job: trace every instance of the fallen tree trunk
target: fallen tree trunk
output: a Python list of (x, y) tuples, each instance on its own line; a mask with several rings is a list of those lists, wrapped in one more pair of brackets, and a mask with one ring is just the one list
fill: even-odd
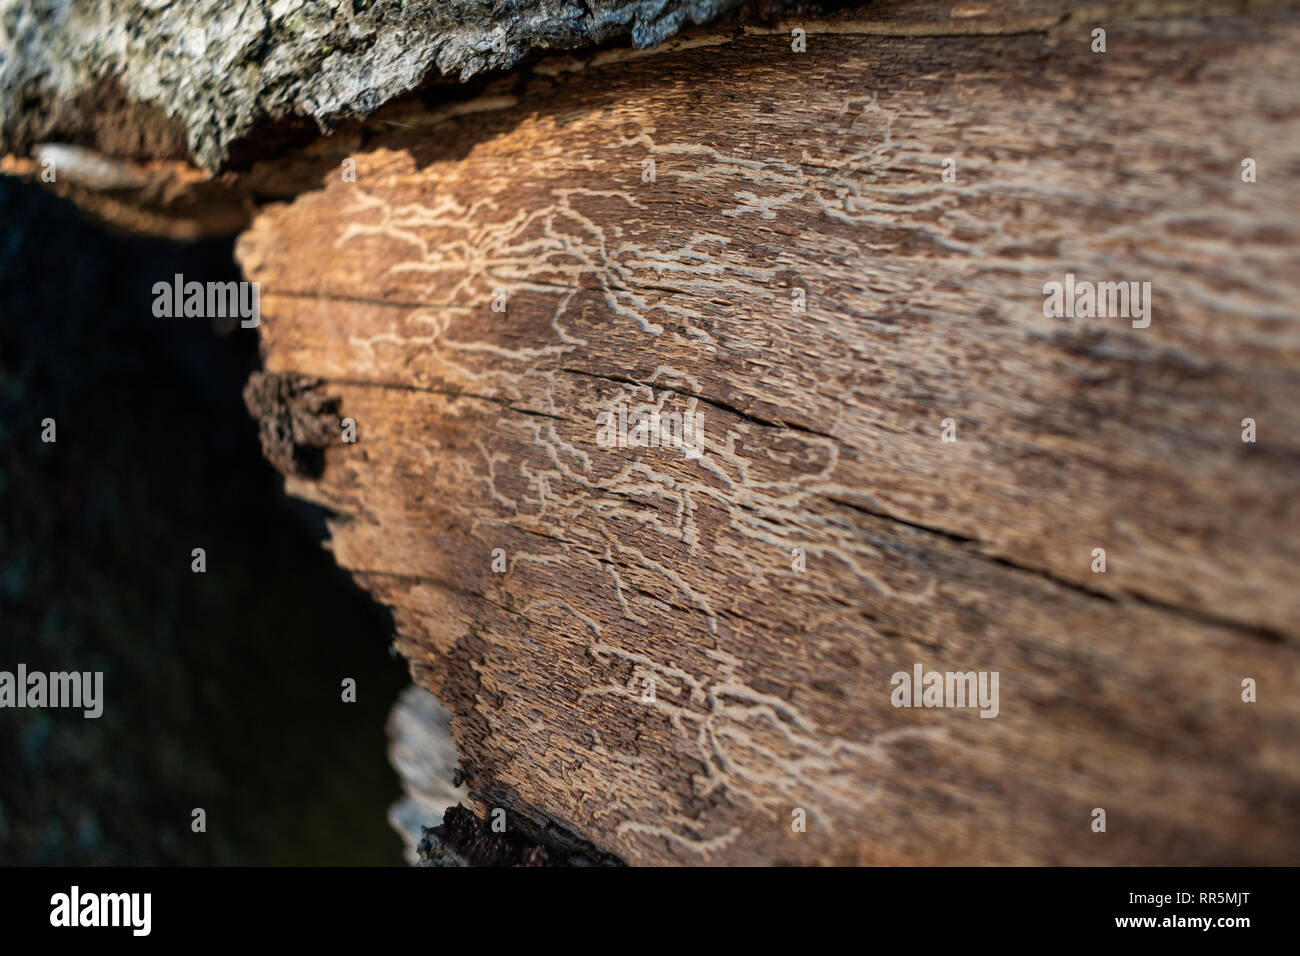
[[(407, 102), (380, 112), (368, 133), (318, 145), (323, 188), (262, 212), (237, 246), (247, 277), (262, 284), (264, 377), (249, 392), (289, 491), (331, 509), (334, 557), (393, 612), (414, 677), (447, 704), (475, 809), (548, 844), (589, 845), (631, 863), (1270, 863), (1295, 861), (1300, 790), (1296, 470), (1300, 460), (1300, 252), (1295, 167), (1300, 134), (1300, 20), (1290, 6), (1132, 5), (1071, 17), (1067, 6), (998, 21), (985, 8), (887, 5), (888, 18), (807, 22), (804, 54), (792, 27), (693, 36), (657, 53), (543, 61), (454, 111)], [(980, 708), (933, 708), (898, 685), (917, 670), (998, 675), (1000, 695)], [(702, 425), (700, 445), (641, 447), (608, 424), (650, 410)], [(1105, 317), (1051, 316), (1053, 281), (1071, 290), (1113, 282)]]

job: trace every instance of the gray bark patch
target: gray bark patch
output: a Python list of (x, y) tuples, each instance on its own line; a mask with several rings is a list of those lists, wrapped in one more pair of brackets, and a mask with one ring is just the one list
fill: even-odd
[(94, 4), (69, 0), (0, 0), (0, 152), (26, 153), (36, 143), (106, 125), (102, 90), (120, 89), (129, 105), (152, 104), (158, 111), (153, 128), (136, 151), (154, 158), (185, 152), (213, 171), (228, 160), (231, 146), (262, 122), (308, 117), (326, 132), (345, 119), (361, 117), (420, 84), (434, 69), (466, 79), (484, 70), (508, 68), (535, 51), (571, 49), (627, 35), (637, 47), (653, 47), (689, 21), (700, 24), (736, 7), (740, 0), (429, 0), (415, 3), (379, 0), (316, 4), (300, 0), (107, 0)]

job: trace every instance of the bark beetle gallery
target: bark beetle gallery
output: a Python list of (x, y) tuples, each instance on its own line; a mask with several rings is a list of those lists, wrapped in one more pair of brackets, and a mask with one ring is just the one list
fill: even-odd
[[(288, 494), (327, 510), (332, 558), (390, 613), (414, 682), (444, 703), (457, 755), (446, 767), (395, 756), (425, 831), (413, 834), (424, 862), (507, 864), (1272, 864), (1296, 861), (1300, 799), (1300, 545), (1295, 534), (1300, 437), (1300, 190), (1300, 16), (1294, 3), (883, 0), (836, 11), (710, 8), (677, 37), (626, 14), (634, 38), (575, 53), (535, 51), (528, 25), (427, 51), (442, 69), (483, 73), (461, 88), (416, 71), (408, 84), (324, 107), (314, 87), (260, 87), (256, 123), (218, 96), (146, 106), (140, 76), (123, 71), (121, 119), (141, 131), (129, 149), (78, 113), (67, 89), (40, 93), (69, 104), (60, 123), (9, 119), (7, 172), (40, 180), (37, 145), (69, 139), (126, 169), (112, 191), (58, 178), (49, 185), (120, 228), (176, 236), (238, 231), (236, 258), (259, 297), (261, 367), (245, 394)], [(604, 28), (558, 43), (568, 49), (619, 34)]]

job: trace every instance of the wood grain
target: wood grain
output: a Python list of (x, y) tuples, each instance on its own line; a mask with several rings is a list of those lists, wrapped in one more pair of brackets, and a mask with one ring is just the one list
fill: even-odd
[[(447, 704), (477, 808), (506, 807), (516, 828), (589, 843), (630, 863), (1294, 863), (1300, 802), (1296, 478), (1300, 457), (1300, 196), (1300, 18), (1289, 7), (1203, 17), (1195, 5), (1145, 13), (1133, 6), (1107, 20), (1107, 53), (1092, 53), (1086, 16), (967, 36), (907, 36), (807, 22), (808, 52), (792, 53), (788, 33), (732, 33), (652, 55), (543, 62), (470, 110), (425, 116), (417, 105), (354, 154), (358, 176), (264, 210), (237, 246), (247, 277), (262, 283), (264, 363), (271, 375), (306, 376), (357, 425), (359, 442), (327, 447), (320, 474), (289, 473), (288, 490), (330, 508), (334, 556), (392, 611), (415, 677)], [(600, 448), (595, 416), (615, 404), (702, 413), (707, 446), (698, 460), (672, 449)], [(890, 674), (924, 668), (1000, 673), (1000, 713), (893, 707)], [(1082, 280), (1151, 282), (1152, 320), (1045, 318), (1043, 286), (1070, 273)], [(1241, 182), (1242, 158), (1257, 161), (1258, 183)], [(1259, 702), (1241, 701), (1245, 677), (1259, 681)], [(1107, 833), (1089, 828), (1096, 807), (1108, 810)], [(791, 831), (793, 809), (808, 811), (807, 833)], [(1243, 418), (1257, 421), (1258, 442), (1241, 441)], [(955, 420), (957, 442), (940, 441), (943, 419)], [(492, 573), (495, 548), (507, 552), (508, 572)], [(1094, 548), (1106, 549), (1106, 573), (1091, 570)]]

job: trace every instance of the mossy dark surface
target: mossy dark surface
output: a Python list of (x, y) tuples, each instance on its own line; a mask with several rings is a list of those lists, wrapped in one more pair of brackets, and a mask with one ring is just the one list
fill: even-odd
[[(384, 720), (407, 674), (387, 648), (392, 625), (336, 568), (319, 544), (321, 516), (295, 510), (262, 453), (240, 392), (256, 361), (255, 330), (216, 335), (207, 320), (154, 318), (151, 285), (176, 273), (201, 281), (238, 279), (228, 243), (185, 245), (110, 236), (87, 223), (72, 207), (34, 188), (0, 178), (0, 669), (103, 670), (104, 714), (96, 721), (65, 710), (0, 709), (0, 864), (228, 864), (401, 863), (400, 843), (385, 821), (386, 807), (401, 791), (385, 759)], [(191, 809), (206, 809), (207, 833), (191, 833)], [(357, 679), (358, 702), (341, 702), (341, 680)], [(191, 572), (191, 550), (206, 548), (207, 573)], [(57, 443), (41, 443), (41, 420), (57, 422)]]

